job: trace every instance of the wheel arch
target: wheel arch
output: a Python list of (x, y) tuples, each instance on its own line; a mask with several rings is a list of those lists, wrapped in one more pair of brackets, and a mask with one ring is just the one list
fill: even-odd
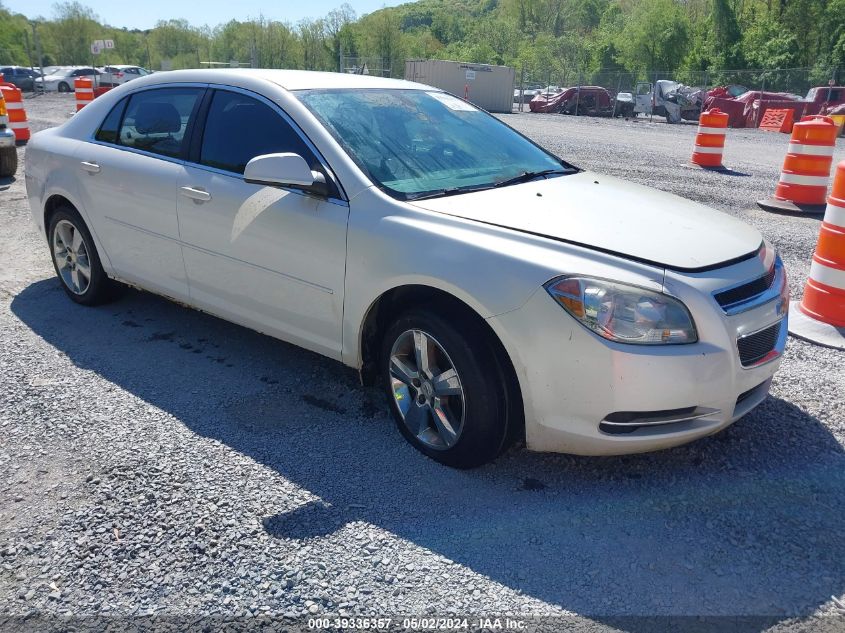
[(445, 290), (425, 284), (408, 284), (394, 287), (381, 293), (369, 306), (361, 323), (358, 335), (359, 374), (363, 385), (376, 385), (378, 378), (378, 358), (383, 334), (393, 320), (405, 311), (418, 307), (423, 307), (466, 318), (476, 327), (480, 328), (489, 342), (497, 359), (502, 378), (508, 388), (509, 435), (514, 439), (524, 440), (525, 415), (521, 386), (511, 356), (503, 342), (488, 322), (477, 310), (461, 299)]
[(43, 205), (43, 211), (41, 219), (43, 223), (43, 233), (49, 242), (50, 238), (48, 234), (50, 222), (53, 214), (62, 206), (68, 206), (77, 212), (85, 223), (92, 238), (102, 265), (107, 274), (111, 273), (112, 267), (108, 254), (103, 246), (95, 229), (86, 214), (83, 208), (64, 192), (55, 191), (51, 193), (47, 196)]
[(69, 199), (64, 194), (54, 193), (47, 198), (44, 204), (43, 213), (43, 218), (42, 218), (45, 235), (48, 231), (51, 219), (54, 213), (62, 206), (68, 206), (79, 212), (78, 207)]

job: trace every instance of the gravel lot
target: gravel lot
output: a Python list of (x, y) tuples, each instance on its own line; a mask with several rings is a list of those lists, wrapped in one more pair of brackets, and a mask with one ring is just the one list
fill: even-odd
[[(532, 454), (516, 448), (493, 464), (470, 472), (451, 471), (417, 454), (396, 431), (379, 394), (359, 387), (355, 373), (321, 357), (143, 293), (131, 291), (117, 303), (91, 310), (67, 301), (53, 274), (46, 246), (31, 225), (21, 169), (16, 180), (0, 183), (0, 630), (63, 630), (72, 615), (78, 628), (129, 630), (125, 616), (155, 616), (157, 624), (178, 630), (248, 616), (377, 615), (398, 618), (414, 615), (567, 616), (545, 623), (549, 630), (628, 631), (678, 630), (761, 631), (845, 630), (845, 578), (845, 355), (791, 339), (770, 398), (754, 412), (717, 436), (677, 449), (647, 455), (604, 459)], [(759, 229), (783, 254), (795, 299), (803, 291), (820, 219), (768, 214), (753, 203), (773, 192), (788, 137), (751, 130), (730, 130), (725, 160), (739, 175), (715, 174), (687, 168), (696, 126), (513, 113), (503, 120), (578, 165), (678, 193), (741, 217)], [(33, 131), (56, 125), (71, 115), (73, 96), (53, 95), (26, 101)], [(845, 139), (839, 139), (835, 159), (845, 159)], [(720, 620), (687, 619), (683, 616), (726, 616)]]

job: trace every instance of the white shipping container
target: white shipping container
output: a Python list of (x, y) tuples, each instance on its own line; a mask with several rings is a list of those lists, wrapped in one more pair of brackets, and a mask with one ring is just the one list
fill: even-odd
[(405, 71), (405, 79), (429, 85), (447, 91), (491, 112), (511, 112), (513, 105), (513, 90), (516, 73), (512, 67), (439, 60), (406, 60)]

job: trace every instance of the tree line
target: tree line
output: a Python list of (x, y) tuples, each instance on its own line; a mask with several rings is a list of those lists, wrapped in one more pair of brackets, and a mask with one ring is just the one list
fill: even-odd
[[(402, 76), (405, 58), (436, 58), (513, 66), (533, 77), (556, 76), (575, 70), (588, 74), (602, 69), (638, 73), (658, 69), (665, 72), (740, 69), (812, 68), (820, 81), (829, 79), (830, 68), (845, 68), (845, 0), (419, 0), (360, 16), (346, 3), (321, 18), (289, 22), (258, 17), (212, 26), (194, 24), (185, 19), (162, 19), (149, 31), (102, 24), (91, 9), (76, 1), (56, 4), (51, 17), (32, 20), (6, 10), (0, 1), (0, 63), (57, 65), (93, 63), (89, 45), (96, 39), (113, 39), (116, 48), (96, 58), (96, 64), (125, 63), (160, 69), (163, 65), (175, 68), (200, 67), (203, 62), (239, 62), (260, 67), (338, 70), (344, 58), (379, 60), (386, 75)], [(43, 56), (37, 60), (36, 36)]]

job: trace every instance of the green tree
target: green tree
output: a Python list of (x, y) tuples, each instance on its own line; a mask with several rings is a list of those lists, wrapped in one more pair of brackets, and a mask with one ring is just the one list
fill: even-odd
[(92, 56), (90, 48), (93, 41), (100, 38), (102, 30), (97, 17), (91, 9), (77, 2), (56, 3), (53, 8), (54, 14), (54, 19), (45, 25), (47, 39), (52, 42), (57, 58), (64, 64), (83, 65), (92, 63)]
[(624, 16), (624, 23), (621, 31), (616, 39), (617, 58), (629, 70), (650, 70), (673, 71), (678, 68), (686, 55), (689, 42), (689, 25), (686, 15), (674, 0), (641, 0), (634, 5), (630, 13)]
[[(401, 76), (404, 72), (404, 63), (405, 59), (404, 44), (400, 28), (401, 22), (398, 12), (392, 9), (382, 9), (364, 17), (360, 22), (359, 49), (365, 57), (375, 58), (387, 74)], [(373, 67), (371, 71), (377, 70)]]

